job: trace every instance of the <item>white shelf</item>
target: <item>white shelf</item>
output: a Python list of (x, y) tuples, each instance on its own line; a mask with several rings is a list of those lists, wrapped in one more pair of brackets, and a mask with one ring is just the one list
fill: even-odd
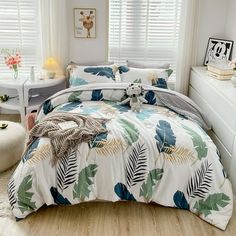
[(13, 98), (8, 100), (8, 101), (0, 103), (0, 107), (6, 109), (12, 110), (16, 110), (20, 111), (21, 109), (20, 103), (19, 102), (19, 98), (17, 97), (18, 98)]

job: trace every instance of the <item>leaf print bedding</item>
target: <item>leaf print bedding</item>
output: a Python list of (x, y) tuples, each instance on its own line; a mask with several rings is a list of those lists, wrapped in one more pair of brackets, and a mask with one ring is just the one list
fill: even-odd
[(99, 134), (87, 143), (81, 143), (75, 149), (71, 148), (65, 156), (59, 160), (56, 164), (52, 162), (52, 150), (49, 139), (45, 137), (38, 138), (25, 152), (19, 165), (11, 178), (8, 189), (11, 206), (14, 214), (18, 219), (22, 219), (45, 204), (50, 205), (54, 204), (67, 205), (77, 204), (81, 202), (94, 200), (117, 201), (124, 200), (128, 201), (153, 202), (166, 206), (189, 210), (204, 220), (217, 227), (224, 230), (228, 223), (232, 214), (233, 204), (233, 197), (231, 185), (224, 171), (215, 145), (203, 129), (203, 122), (199, 122), (201, 117), (194, 121), (192, 115), (184, 111), (186, 104), (197, 110), (197, 108), (189, 99), (168, 90), (165, 91), (171, 95), (180, 96), (186, 103), (183, 112), (178, 113), (162, 104), (160, 94), (164, 90), (148, 86), (144, 86), (145, 96), (149, 102), (143, 105), (140, 113), (135, 113), (131, 111), (128, 105), (118, 105), (117, 102), (123, 100), (126, 84), (110, 85), (94, 84), (67, 89), (56, 94), (43, 103), (37, 115), (37, 123), (41, 121), (48, 113), (65, 112), (71, 112), (108, 120), (104, 125), (108, 132)]

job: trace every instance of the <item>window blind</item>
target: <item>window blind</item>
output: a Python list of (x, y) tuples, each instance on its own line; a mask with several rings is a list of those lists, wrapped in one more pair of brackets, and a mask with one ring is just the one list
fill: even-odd
[[(40, 41), (38, 7), (38, 0), (0, 0), (0, 49), (3, 54), (4, 49), (9, 49), (10, 52), (17, 50), (19, 50), (22, 57), (22, 61), (21, 66), (19, 69), (19, 75), (29, 75), (31, 66), (35, 66), (37, 70), (40, 54)], [(5, 76), (9, 76), (11, 72), (5, 64), (4, 59), (4, 55), (2, 54), (0, 56), (0, 78)]]
[(176, 70), (176, 59), (178, 51), (178, 43), (180, 24), (180, 16), (182, 0), (110, 0), (109, 9), (109, 60), (121, 63), (128, 59), (131, 59), (140, 61), (161, 62), (170, 63), (172, 69)]

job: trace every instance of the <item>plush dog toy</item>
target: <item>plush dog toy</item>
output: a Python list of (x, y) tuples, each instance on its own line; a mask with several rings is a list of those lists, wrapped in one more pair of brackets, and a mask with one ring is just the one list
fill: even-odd
[(143, 103), (147, 103), (147, 100), (142, 97), (143, 95), (143, 89), (141, 85), (139, 84), (132, 84), (134, 83), (130, 84), (126, 90), (126, 93), (129, 97), (117, 104), (126, 104), (128, 101), (130, 104), (131, 110), (134, 112), (140, 112), (142, 102)]

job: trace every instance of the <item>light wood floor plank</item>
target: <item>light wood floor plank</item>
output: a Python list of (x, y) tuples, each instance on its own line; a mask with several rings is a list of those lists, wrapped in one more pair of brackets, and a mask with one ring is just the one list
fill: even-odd
[(20, 222), (16, 222), (12, 219), (6, 218), (0, 218), (0, 236), (31, 236), (37, 235), (41, 236), (48, 235), (69, 236), (73, 235), (84, 236), (152, 236), (207, 236), (232, 236), (236, 235), (236, 216), (235, 211), (226, 231), (224, 232), (203, 221), (193, 214), (187, 211), (172, 208), (168, 208), (153, 204), (145, 204), (133, 202), (120, 202), (116, 203), (106, 202), (90, 202), (68, 207), (58, 206), (44, 207), (37, 212), (32, 214)]

